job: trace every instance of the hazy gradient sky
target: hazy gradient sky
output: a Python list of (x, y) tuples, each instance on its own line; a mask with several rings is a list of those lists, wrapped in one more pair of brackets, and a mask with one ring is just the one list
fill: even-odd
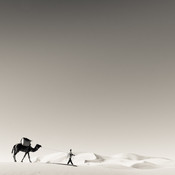
[[(0, 5), (0, 124), (0, 161), (13, 160), (10, 154), (12, 146), (24, 136), (33, 139), (33, 145), (39, 143), (46, 147), (67, 151), (71, 148), (75, 151), (95, 152), (101, 154), (116, 154), (122, 152), (131, 152), (154, 156), (163, 156), (175, 159), (175, 140), (174, 136), (175, 130), (175, 52), (175, 1), (171, 0), (88, 0), (17, 0), (13, 1), (1, 0)], [(50, 152), (43, 149), (30, 156), (43, 155)]]

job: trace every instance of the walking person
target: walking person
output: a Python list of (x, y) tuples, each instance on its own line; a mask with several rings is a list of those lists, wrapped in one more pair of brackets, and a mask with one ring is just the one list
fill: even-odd
[(72, 156), (76, 156), (72, 153), (72, 149), (70, 149), (69, 158), (68, 163), (67, 161), (67, 166), (70, 162), (73, 166), (74, 165), (72, 161)]

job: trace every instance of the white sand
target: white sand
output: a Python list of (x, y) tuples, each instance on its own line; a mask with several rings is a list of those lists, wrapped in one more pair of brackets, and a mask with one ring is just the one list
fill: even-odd
[(56, 164), (36, 163), (0, 163), (0, 175), (174, 175), (175, 173), (175, 168), (166, 168), (143, 170), (131, 168), (123, 168), (115, 166), (114, 167), (109, 165), (109, 167), (107, 166), (85, 166), (73, 167), (64, 165)]
[[(123, 153), (112, 156), (106, 156), (98, 155), (94, 153), (77, 153), (73, 158), (74, 165), (75, 164), (81, 166), (104, 166), (110, 165), (120, 167), (130, 168), (141, 169), (153, 169), (160, 168), (175, 167), (175, 162), (172, 160), (166, 158), (156, 157), (151, 157), (139, 155), (131, 153), (129, 153), (123, 154)], [(63, 152), (57, 152), (59, 153), (50, 154), (45, 156), (33, 158), (33, 162), (52, 163), (67, 163), (68, 158), (68, 154)]]
[(77, 167), (69, 166), (65, 164), (68, 158), (66, 153), (61, 152), (52, 154), (40, 157), (33, 158), (34, 163), (0, 163), (0, 175), (59, 175), (117, 175), (175, 175), (175, 162), (172, 160), (166, 158), (141, 156), (136, 154), (128, 153), (130, 154), (120, 154), (112, 156), (103, 156), (92, 153), (83, 153), (75, 154), (74, 160), (72, 161), (78, 165)]

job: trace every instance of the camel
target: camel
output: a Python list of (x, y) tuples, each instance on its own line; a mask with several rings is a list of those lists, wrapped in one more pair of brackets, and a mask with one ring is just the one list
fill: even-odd
[(30, 144), (30, 146), (23, 146), (21, 143), (17, 143), (19, 144), (14, 145), (12, 149), (13, 157), (15, 162), (17, 162), (16, 158), (16, 154), (20, 151), (25, 152), (23, 159), (21, 161), (22, 163), (26, 155), (28, 155), (28, 158), (31, 163), (33, 161), (30, 160), (30, 156), (29, 152), (35, 152), (42, 146), (38, 144), (36, 144), (36, 145), (33, 149)]

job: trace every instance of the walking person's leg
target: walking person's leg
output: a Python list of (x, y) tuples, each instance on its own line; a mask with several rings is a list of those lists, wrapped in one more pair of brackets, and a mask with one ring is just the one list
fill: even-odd
[(70, 158), (70, 162), (73, 166), (74, 165), (71, 159)]
[(67, 163), (67, 166), (71, 161), (70, 157)]

